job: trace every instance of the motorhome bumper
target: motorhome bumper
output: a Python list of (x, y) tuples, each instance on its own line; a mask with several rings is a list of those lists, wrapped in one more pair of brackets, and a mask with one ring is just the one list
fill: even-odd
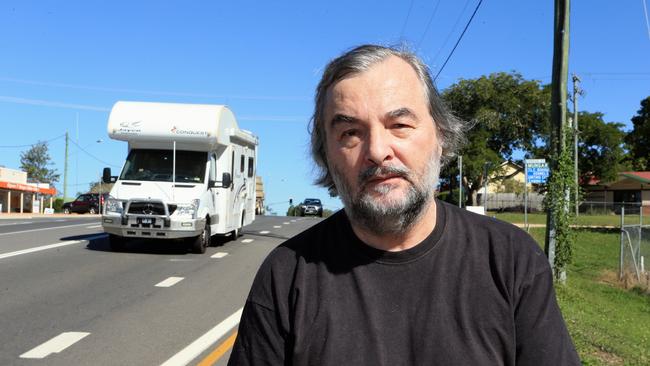
[(163, 218), (129, 217), (126, 218), (118, 216), (103, 216), (102, 221), (103, 230), (107, 233), (125, 237), (131, 237), (169, 239), (186, 238), (200, 235), (205, 226), (206, 221), (205, 218), (199, 219), (187, 219), (175, 220)]

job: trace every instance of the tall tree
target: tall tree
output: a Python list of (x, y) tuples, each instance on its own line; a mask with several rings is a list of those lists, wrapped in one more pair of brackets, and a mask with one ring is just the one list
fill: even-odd
[(633, 128), (625, 137), (625, 141), (627, 145), (631, 159), (630, 164), (633, 169), (638, 170), (650, 170), (650, 96), (641, 101), (641, 108), (637, 111), (637, 115), (632, 118)]
[(625, 153), (622, 146), (625, 135), (623, 123), (605, 122), (603, 119), (603, 114), (599, 112), (592, 113), (586, 112), (580, 112), (578, 117), (580, 128), (578, 151), (579, 182), (588, 182), (591, 177), (596, 177), (603, 181), (612, 181), (616, 179), (618, 173), (624, 169), (623, 161), (625, 157)]
[[(466, 205), (473, 205), (477, 202), (476, 195), (483, 185), (486, 171), (489, 177), (504, 159), (512, 159), (513, 152), (518, 149), (530, 151), (542, 136), (540, 134), (548, 120), (549, 110), (549, 102), (548, 91), (536, 80), (526, 80), (517, 72), (507, 73), (501, 72), (473, 79), (462, 79), (448, 88), (443, 93), (444, 100), (459, 118), (472, 122), (474, 126), (468, 133), (468, 144), (459, 152), (463, 157), (463, 186), (467, 192)], [(447, 166), (442, 174), (450, 177), (459, 174), (456, 165), (452, 163)]]
[(27, 173), (28, 181), (42, 183), (53, 183), (58, 182), (60, 176), (55, 169), (48, 168), (53, 165), (53, 163), (49, 154), (47, 142), (40, 141), (33, 145), (29, 150), (22, 152), (20, 160), (21, 164), (20, 168)]

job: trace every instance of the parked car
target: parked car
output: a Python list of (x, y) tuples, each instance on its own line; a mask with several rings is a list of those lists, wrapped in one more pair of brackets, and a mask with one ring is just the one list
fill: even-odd
[(306, 198), (303, 202), (299, 204), (297, 208), (299, 216), (314, 215), (321, 217), (323, 216), (323, 208), (320, 199), (310, 198)]
[(100, 213), (100, 202), (102, 207), (103, 207), (105, 200), (108, 196), (108, 193), (103, 193), (100, 197), (100, 193), (87, 193), (78, 196), (74, 201), (64, 203), (62, 206), (62, 211), (66, 214), (73, 213), (77, 213), (81, 214), (85, 213), (96, 214)]

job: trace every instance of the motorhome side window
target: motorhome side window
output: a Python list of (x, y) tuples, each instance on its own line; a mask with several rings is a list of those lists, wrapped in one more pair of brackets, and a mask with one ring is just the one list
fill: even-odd
[(248, 178), (253, 177), (254, 173), (254, 159), (253, 157), (249, 157), (248, 160)]
[(240, 172), (244, 173), (245, 163), (245, 159), (243, 155), (241, 155), (240, 160)]
[[(122, 180), (157, 181), (168, 182), (172, 182), (173, 162), (173, 150), (145, 149), (134, 149), (130, 151), (120, 178)], [(176, 173), (175, 182), (202, 183), (205, 177), (206, 161), (206, 156), (205, 152), (176, 150)]]

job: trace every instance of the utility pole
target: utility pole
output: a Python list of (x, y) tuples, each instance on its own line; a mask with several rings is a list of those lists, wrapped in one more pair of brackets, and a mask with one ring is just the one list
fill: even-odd
[(577, 96), (582, 94), (582, 90), (580, 88), (578, 84), (581, 80), (576, 74), (572, 74), (573, 88), (573, 94), (572, 98), (573, 102), (573, 129), (574, 151), (574, 167), (575, 193), (574, 191), (575, 199), (575, 212), (576, 218), (579, 214), (579, 198), (578, 163), (578, 137), (579, 133), (578, 126), (578, 107)]
[(488, 193), (487, 189), (488, 185), (488, 167), (490, 164), (489, 162), (485, 162), (484, 165), (484, 191), (483, 204), (485, 212), (487, 213), (487, 201)]
[(66, 130), (65, 137), (65, 150), (64, 171), (64, 177), (63, 198), (64, 203), (67, 197), (67, 190), (68, 168), (68, 158), (69, 138), (68, 133)]
[[(564, 128), (566, 124), (567, 90), (569, 43), (569, 24), (570, 0), (555, 0), (554, 27), (554, 43), (551, 96), (551, 157), (550, 161), (551, 175), (558, 174), (559, 159), (565, 147)], [(558, 269), (563, 273), (557, 273), (555, 264), (557, 225), (559, 218), (554, 217), (553, 213), (550, 209), (547, 213), (547, 225), (545, 241), (545, 252), (553, 269), (554, 277), (563, 281), (566, 277), (565, 269)], [(551, 186), (547, 194), (551, 194), (550, 190), (566, 190), (567, 187)], [(568, 206), (559, 213), (560, 214), (568, 214)]]
[(463, 181), (462, 162), (462, 154), (458, 156), (459, 176), (459, 194), (458, 207), (462, 207), (463, 187)]

